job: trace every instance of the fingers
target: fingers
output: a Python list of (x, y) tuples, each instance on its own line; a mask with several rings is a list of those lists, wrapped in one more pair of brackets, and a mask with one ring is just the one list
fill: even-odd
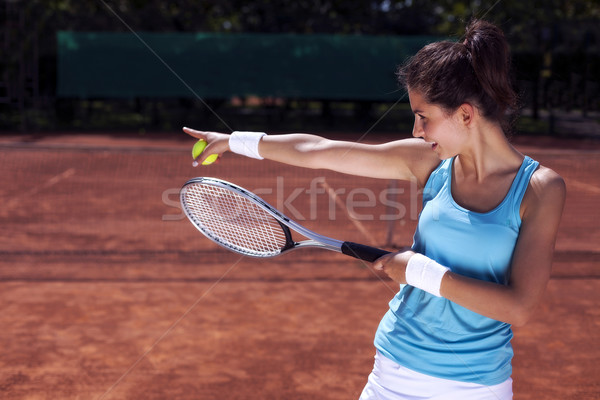
[(195, 167), (201, 164), (204, 165), (209, 165), (218, 161), (223, 153), (229, 150), (228, 143), (229, 135), (226, 134), (208, 131), (200, 131), (186, 127), (182, 127), (183, 132), (199, 140), (202, 140), (206, 142), (206, 146), (194, 160), (192, 165)]
[(373, 268), (376, 270), (380, 271), (384, 271), (385, 265), (389, 260), (390, 258), (394, 256), (394, 253), (390, 253), (385, 255), (378, 258), (373, 264)]
[(207, 146), (203, 152), (196, 157), (193, 161), (192, 166), (196, 167), (200, 165), (208, 165), (217, 164), (220, 160), (222, 154), (217, 152), (211, 151), (210, 146)]
[(205, 139), (206, 141), (206, 138), (209, 132), (195, 130), (187, 127), (183, 127), (183, 132), (184, 132), (189, 135), (198, 139)]
[(386, 254), (378, 259), (373, 263), (373, 268), (378, 271), (382, 271), (395, 281), (402, 284), (406, 283), (406, 268), (408, 260), (415, 253), (411, 250), (403, 249), (399, 252)]

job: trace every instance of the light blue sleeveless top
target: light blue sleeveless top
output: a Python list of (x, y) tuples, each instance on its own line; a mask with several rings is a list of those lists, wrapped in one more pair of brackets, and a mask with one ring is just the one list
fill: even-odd
[[(499, 384), (509, 378), (512, 372), (511, 361), (513, 354), (511, 343), (512, 334), (511, 325), (475, 313), (444, 298), (434, 296), (406, 284), (389, 303), (390, 308), (381, 321), (375, 337), (375, 346), (383, 355), (401, 365), (418, 372), (441, 378), (487, 385)], [(455, 202), (451, 194), (451, 183), (453, 159), (444, 160), (429, 177), (424, 190), (423, 205), (414, 239), (413, 250), (423, 254), (461, 275), (501, 284), (508, 284), (511, 261), (521, 225), (520, 205), (530, 179), (539, 163), (526, 156), (503, 202), (490, 212), (480, 213), (467, 210)]]

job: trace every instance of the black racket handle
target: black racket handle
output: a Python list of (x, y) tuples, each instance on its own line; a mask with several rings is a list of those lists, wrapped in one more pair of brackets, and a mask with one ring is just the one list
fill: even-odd
[(373, 262), (382, 256), (391, 253), (388, 251), (377, 248), (369, 246), (351, 242), (343, 242), (341, 248), (341, 252), (346, 255), (369, 262)]

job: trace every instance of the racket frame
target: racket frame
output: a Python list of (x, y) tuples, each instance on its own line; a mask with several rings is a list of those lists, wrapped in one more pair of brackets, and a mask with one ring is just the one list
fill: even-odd
[[(280, 212), (275, 208), (258, 196), (251, 192), (237, 185), (220, 179), (207, 177), (198, 177), (189, 180), (184, 184), (180, 191), (180, 201), (183, 211), (194, 226), (208, 238), (217, 244), (244, 255), (261, 258), (278, 256), (289, 251), (310, 247), (317, 248), (343, 253), (343, 247), (346, 242), (327, 237), (316, 233), (304, 227)], [(223, 243), (217, 238), (207, 234), (197, 222), (193, 214), (187, 209), (185, 196), (187, 187), (194, 184), (202, 184), (209, 185), (229, 190), (253, 202), (279, 222), (282, 228), (286, 238), (286, 245), (280, 249), (279, 253), (264, 255), (240, 251), (229, 245)], [(309, 239), (297, 242), (293, 240), (290, 229)]]

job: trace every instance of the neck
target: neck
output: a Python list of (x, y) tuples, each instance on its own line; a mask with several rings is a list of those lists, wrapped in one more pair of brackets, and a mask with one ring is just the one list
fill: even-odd
[(479, 119), (478, 124), (468, 128), (468, 138), (467, 143), (462, 152), (458, 154), (456, 161), (463, 176), (472, 178), (481, 183), (489, 176), (496, 173), (517, 168), (521, 165), (524, 156), (516, 150), (509, 142), (499, 124)]

